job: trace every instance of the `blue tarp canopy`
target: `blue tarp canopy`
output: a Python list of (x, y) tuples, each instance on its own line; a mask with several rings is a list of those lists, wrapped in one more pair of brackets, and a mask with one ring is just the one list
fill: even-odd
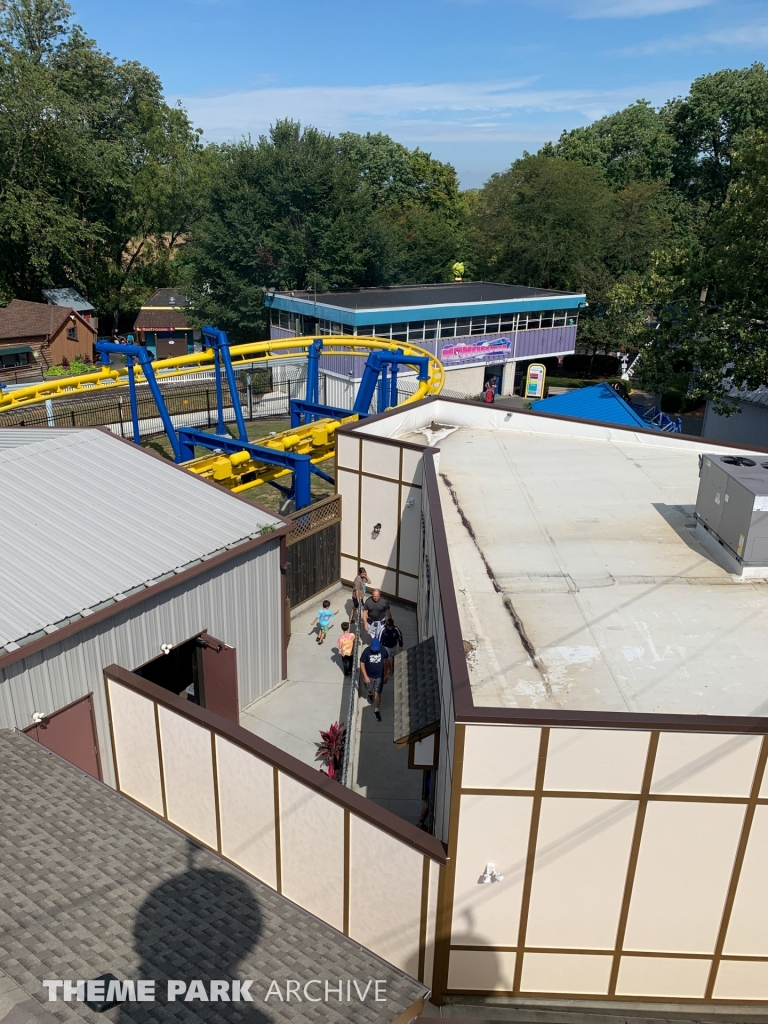
[(591, 386), (582, 388), (534, 402), (532, 406), (532, 411), (598, 421), (623, 426), (657, 429), (642, 418), (608, 383), (604, 382)]

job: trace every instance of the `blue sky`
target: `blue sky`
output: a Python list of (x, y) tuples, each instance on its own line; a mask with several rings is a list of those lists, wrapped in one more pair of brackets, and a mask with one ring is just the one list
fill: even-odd
[(181, 101), (208, 140), (221, 141), (265, 133), (276, 118), (290, 116), (328, 131), (386, 132), (410, 147), (418, 146), (455, 165), (464, 187), (480, 186), (494, 171), (505, 169), (524, 149), (533, 150), (565, 129), (581, 125), (643, 97), (656, 104), (685, 92), (694, 77), (726, 67), (742, 67), (757, 61), (768, 62), (768, 4), (730, 0), (393, 0), (375, 3), (346, 0), (271, 2), (246, 0), (71, 0), (78, 21), (100, 46), (119, 58), (140, 60), (160, 75), (169, 101)]

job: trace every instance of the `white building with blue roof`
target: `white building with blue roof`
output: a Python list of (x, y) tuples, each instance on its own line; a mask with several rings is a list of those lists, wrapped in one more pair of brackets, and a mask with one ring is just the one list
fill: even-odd
[[(489, 376), (501, 378), (501, 394), (513, 393), (516, 366), (545, 357), (561, 356), (574, 353), (579, 311), (587, 305), (585, 294), (477, 281), (324, 292), (298, 291), (269, 292), (265, 300), (270, 312), (272, 339), (315, 334), (375, 336), (417, 344), (439, 357), (446, 369), (446, 388), (464, 394), (478, 394)], [(324, 361), (323, 371), (357, 381), (362, 375), (364, 357), (332, 356)]]

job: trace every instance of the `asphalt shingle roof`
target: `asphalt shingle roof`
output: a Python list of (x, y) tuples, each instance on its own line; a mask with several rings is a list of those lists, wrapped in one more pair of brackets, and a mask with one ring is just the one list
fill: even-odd
[[(108, 1012), (108, 1020), (124, 1022), (209, 1021), (263, 1024), (267, 1021), (375, 1024), (392, 1021), (426, 994), (424, 987), (282, 897), (26, 737), (3, 729), (0, 733), (0, 937), (0, 981), (3, 973), (60, 1021), (105, 1021), (79, 1002), (48, 1002), (42, 979), (94, 979), (108, 972), (120, 979), (148, 979), (158, 981), (156, 1002), (127, 1003)], [(322, 979), (338, 986), (338, 979), (385, 979), (387, 1002), (352, 1003), (263, 1000), (274, 978), (285, 992), (287, 979)], [(169, 979), (252, 979), (253, 1002), (165, 1002), (165, 981)], [(318, 851), (318, 863), (307, 870), (321, 869), (322, 851)]]
[(411, 739), (420, 738), (429, 734), (440, 719), (440, 701), (434, 641), (432, 636), (395, 656), (394, 689), (394, 740), (399, 746)]
[[(55, 334), (74, 311), (71, 307), (55, 305), (51, 303), (39, 303), (13, 299), (8, 306), (0, 310), (0, 341), (26, 337), (43, 337), (48, 338)], [(95, 333), (93, 326), (87, 323), (88, 328)]]

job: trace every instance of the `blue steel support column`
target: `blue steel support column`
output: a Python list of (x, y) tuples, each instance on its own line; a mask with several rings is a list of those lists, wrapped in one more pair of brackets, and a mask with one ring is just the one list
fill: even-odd
[(170, 416), (162, 394), (159, 388), (152, 365), (152, 357), (145, 347), (136, 345), (116, 344), (112, 342), (98, 341), (94, 347), (102, 354), (102, 361), (106, 362), (104, 355), (112, 352), (129, 357), (136, 357), (141, 367), (173, 450), (176, 463), (182, 461), (179, 439)]
[(366, 362), (356, 398), (352, 411), (361, 415), (368, 415), (373, 398), (381, 365), (381, 358), (376, 351), (370, 353)]
[(220, 356), (223, 362), (228, 383), (238, 432), (238, 438), (243, 441), (247, 441), (248, 437), (239, 396), (237, 389), (231, 358), (227, 334), (222, 331), (218, 331)]
[(398, 391), (397, 387), (398, 379), (398, 366), (397, 362), (392, 362), (390, 368), (391, 377), (390, 382), (390, 407), (395, 408), (398, 403)]
[(306, 401), (315, 404), (319, 403), (319, 362), (320, 352), (323, 346), (323, 342), (321, 338), (315, 338), (307, 351), (307, 378)]
[(388, 403), (389, 393), (387, 375), (387, 364), (382, 362), (377, 388), (377, 413), (381, 413), (386, 411)]
[(134, 438), (134, 443), (140, 446), (140, 430), (137, 403), (134, 363), (134, 355), (127, 355), (128, 366), (129, 390)]
[(220, 353), (217, 345), (214, 349), (214, 360), (215, 382), (217, 409), (217, 434), (225, 434), (225, 427), (223, 409), (223, 394), (221, 374)]

